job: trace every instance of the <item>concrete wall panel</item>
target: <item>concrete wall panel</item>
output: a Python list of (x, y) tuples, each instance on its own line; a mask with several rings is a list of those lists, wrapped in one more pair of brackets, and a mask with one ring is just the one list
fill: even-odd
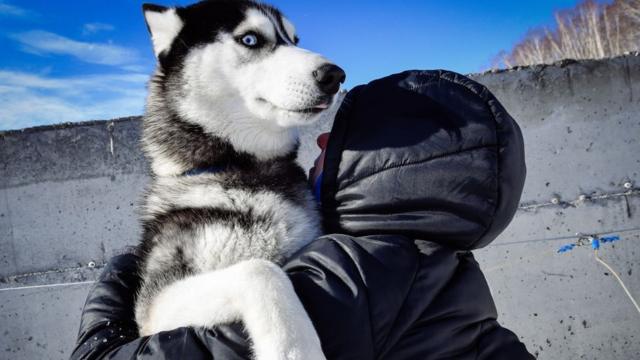
[[(492, 245), (475, 252), (494, 294), (500, 316), (499, 321), (517, 333), (532, 352), (542, 359), (640, 359), (640, 318), (609, 271), (596, 262), (587, 246), (560, 255), (555, 252), (561, 245), (575, 241), (575, 233), (618, 233), (623, 240), (603, 247), (602, 255), (618, 272), (636, 298), (640, 297), (640, 115), (640, 56), (630, 55), (609, 60), (572, 62), (494, 73), (476, 74), (471, 77), (489, 87), (521, 126), (525, 137), (528, 172), (521, 208), (511, 225)], [(133, 206), (147, 182), (147, 166), (137, 145), (141, 127), (137, 118), (113, 121), (66, 125), (0, 133), (0, 333), (4, 334), (0, 341), (0, 359), (65, 359), (72, 349), (81, 308), (88, 286), (71, 284), (95, 279), (103, 262), (126, 245), (135, 243), (139, 233)], [(308, 167), (318, 153), (314, 137), (330, 128), (329, 120), (302, 131), (300, 162)], [(51, 288), (22, 288), (49, 284), (68, 284)], [(574, 201), (585, 194), (585, 202)]]

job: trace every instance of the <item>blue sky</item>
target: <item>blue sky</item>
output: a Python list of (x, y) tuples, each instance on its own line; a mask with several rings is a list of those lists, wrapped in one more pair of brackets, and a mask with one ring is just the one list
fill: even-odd
[[(142, 114), (146, 92), (145, 84), (154, 66), (154, 59), (141, 11), (142, 1), (126, 0), (95, 1), (0, 0), (0, 131), (62, 122), (106, 119)], [(272, 0), (272, 4), (276, 5), (296, 24), (301, 40), (301, 46), (322, 53), (344, 68), (347, 73), (347, 88), (392, 73), (412, 68), (430, 69), (443, 68), (463, 73), (477, 72), (486, 69), (499, 50), (507, 50), (531, 28), (553, 24), (553, 11), (574, 7), (578, 0), (507, 1), (503, 0), (450, 1), (406, 0), (386, 1), (338, 0), (311, 1), (307, 0)], [(157, 1), (164, 5), (186, 5), (193, 1)]]

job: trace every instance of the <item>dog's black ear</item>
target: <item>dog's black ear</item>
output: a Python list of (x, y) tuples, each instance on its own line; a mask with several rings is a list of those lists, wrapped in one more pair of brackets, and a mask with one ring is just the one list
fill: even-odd
[(151, 36), (155, 55), (158, 57), (164, 52), (168, 51), (170, 49), (173, 42), (183, 28), (184, 24), (177, 12), (175, 8), (171, 8), (153, 4), (143, 4), (143, 11), (146, 23)]

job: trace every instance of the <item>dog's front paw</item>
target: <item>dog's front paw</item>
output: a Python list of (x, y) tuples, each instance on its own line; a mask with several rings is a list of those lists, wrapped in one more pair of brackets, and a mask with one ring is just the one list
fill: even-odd
[(327, 360), (323, 353), (322, 349), (316, 348), (301, 347), (297, 348), (288, 349), (289, 350), (283, 359), (290, 360)]
[[(184, 326), (190, 325), (185, 319), (182, 315), (183, 313), (172, 307), (174, 303), (165, 301), (158, 301), (165, 299), (159, 298), (150, 306), (147, 318), (146, 319), (138, 323), (140, 336), (148, 336), (162, 332), (172, 330)], [(177, 306), (177, 301), (175, 303)]]
[(296, 336), (287, 345), (287, 353), (285, 358), (288, 360), (327, 360), (323, 353), (320, 341), (315, 331), (312, 327), (304, 326), (300, 323)]
[(140, 337), (144, 337), (149, 336), (155, 334), (149, 322), (144, 322), (146, 323), (139, 324), (138, 327), (139, 335)]
[(165, 331), (171, 330), (177, 327), (173, 327), (168, 325), (165, 321), (163, 321), (157, 317), (151, 318), (139, 324), (139, 335), (143, 337), (153, 335)]
[(278, 339), (274, 338), (271, 339), (263, 338), (254, 342), (255, 360), (327, 360), (324, 355), (318, 337), (314, 335), (305, 339), (298, 336), (291, 337), (287, 341), (281, 342), (282, 338)]
[(256, 350), (255, 359), (258, 360), (327, 360), (321, 350), (314, 350), (299, 348), (291, 348), (284, 351), (278, 351), (268, 352), (264, 353)]

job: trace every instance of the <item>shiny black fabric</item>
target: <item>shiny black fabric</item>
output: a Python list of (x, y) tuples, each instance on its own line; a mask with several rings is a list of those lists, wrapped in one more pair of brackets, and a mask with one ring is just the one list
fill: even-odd
[(525, 178), (524, 147), (519, 127), (495, 98), (485, 87), (461, 75), (444, 71), (412, 71), (390, 76), (351, 90), (336, 118), (328, 144), (322, 190), (325, 226), (329, 232), (359, 235), (396, 234), (437, 242), (455, 249), (475, 249), (490, 243), (510, 222), (518, 205)]
[(240, 325), (224, 326), (212, 330), (206, 329), (181, 328), (147, 337), (138, 337), (133, 309), (134, 303), (134, 295), (140, 282), (137, 272), (139, 257), (132, 253), (113, 257), (89, 294), (83, 310), (77, 344), (70, 359), (191, 359), (195, 360), (206, 359), (224, 359), (235, 360), (250, 359), (250, 355), (248, 343)]
[[(284, 267), (316, 328), (328, 359), (533, 359), (517, 336), (497, 323), (497, 313), (484, 276), (469, 250), (486, 245), (500, 233), (512, 218), (518, 203), (525, 177), (523, 142), (518, 126), (486, 88), (460, 75), (442, 71), (413, 71), (391, 76), (354, 89), (347, 96), (337, 116), (328, 145), (322, 188), (322, 208), (328, 233), (297, 253)], [(72, 359), (249, 359), (246, 337), (238, 325), (210, 330), (179, 329), (145, 338), (136, 338), (132, 309), (132, 295), (139, 280), (135, 277), (136, 258), (133, 254), (115, 258), (89, 296), (83, 314), (79, 340)]]
[(524, 146), (520, 128), (486, 88), (461, 75), (444, 71), (411, 71), (387, 77), (353, 89), (347, 96), (335, 120), (327, 147), (321, 191), (323, 216), (327, 235), (311, 244), (291, 260), (285, 267), (321, 338), (327, 359), (534, 359), (514, 334), (497, 323), (497, 313), (487, 284), (470, 250), (487, 245), (508, 225), (515, 213), (525, 180)]

